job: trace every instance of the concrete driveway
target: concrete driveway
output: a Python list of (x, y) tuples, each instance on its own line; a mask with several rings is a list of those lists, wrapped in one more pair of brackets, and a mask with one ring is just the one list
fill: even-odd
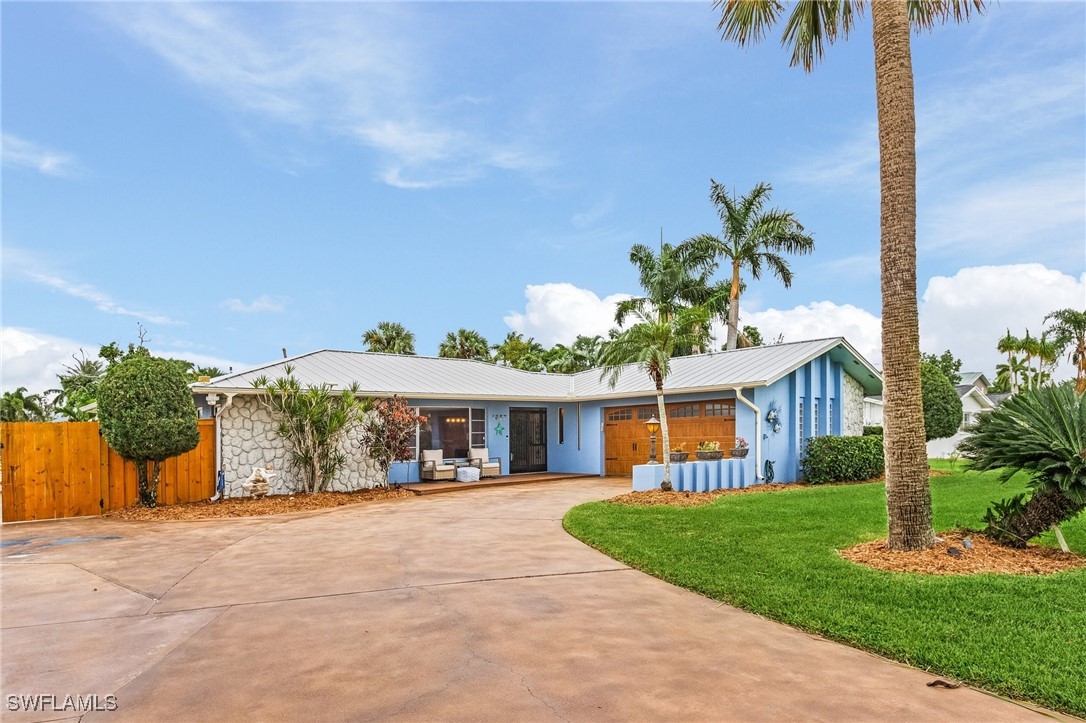
[(5, 717), (14, 720), (77, 719), (73, 713), (11, 714), (11, 695), (55, 695), (59, 707), (67, 695), (97, 696), (101, 708), (115, 695), (117, 711), (86, 714), (85, 720), (481, 720), (1024, 720), (1039, 715), (1030, 709), (969, 689), (943, 690), (926, 687), (932, 676), (696, 596), (624, 566), (567, 536), (560, 520), (571, 505), (628, 490), (628, 481), (579, 480), (437, 495), (291, 517), (158, 524), (90, 519), (4, 527), (2, 664)]

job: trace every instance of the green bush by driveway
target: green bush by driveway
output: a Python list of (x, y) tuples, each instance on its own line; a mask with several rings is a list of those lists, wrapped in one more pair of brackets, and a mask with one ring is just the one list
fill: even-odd
[[(778, 494), (726, 496), (703, 507), (629, 507), (598, 502), (577, 506), (566, 515), (564, 525), (571, 534), (617, 559), (674, 584), (806, 630), (999, 693), (1086, 716), (1086, 569), (1047, 576), (923, 576), (872, 570), (844, 561), (835, 551), (886, 535), (885, 491), (881, 483), (799, 489)], [(1000, 485), (996, 473), (959, 472), (932, 480), (936, 530), (982, 526), (982, 516), (990, 501), (1025, 489), (1024, 479)], [(1086, 520), (1081, 516), (1062, 527), (1071, 549), (1086, 554)]]

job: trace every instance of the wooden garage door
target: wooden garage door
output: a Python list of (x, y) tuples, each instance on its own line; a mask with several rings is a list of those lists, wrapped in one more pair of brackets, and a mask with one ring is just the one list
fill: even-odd
[[(701, 441), (718, 441), (722, 449), (727, 450), (733, 445), (735, 436), (735, 399), (722, 399), (697, 402), (677, 402), (666, 405), (671, 446), (685, 445), (684, 449), (692, 454)], [(644, 423), (659, 412), (656, 405), (628, 405), (604, 409), (605, 474), (609, 476), (630, 476), (633, 465), (648, 463), (651, 442)], [(665, 452), (660, 434), (657, 434), (657, 460), (662, 461)]]

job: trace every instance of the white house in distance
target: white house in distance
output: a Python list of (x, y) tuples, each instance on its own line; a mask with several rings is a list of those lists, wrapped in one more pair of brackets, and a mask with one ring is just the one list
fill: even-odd
[[(1006, 395), (989, 396), (988, 392), (989, 382), (982, 372), (968, 372), (961, 375), (961, 381), (955, 388), (962, 402), (963, 408), (962, 421), (956, 434), (950, 437), (932, 440), (927, 443), (927, 457), (932, 458), (947, 458), (956, 451), (961, 441), (968, 436), (967, 428), (976, 423), (978, 415), (996, 408)], [(864, 426), (881, 426), (883, 422), (883, 401), (881, 396), (870, 396), (864, 398)]]

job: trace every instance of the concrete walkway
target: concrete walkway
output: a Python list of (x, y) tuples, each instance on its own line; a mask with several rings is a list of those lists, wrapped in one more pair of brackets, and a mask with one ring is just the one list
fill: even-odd
[(574, 504), (627, 490), (628, 482), (581, 480), (421, 497), (300, 516), (198, 522), (146, 523), (90, 519), (4, 527), (2, 664), (5, 720), (77, 719), (70, 713), (8, 714), (8, 695), (82, 695), (115, 696), (118, 710), (82, 718), (141, 721), (246, 720), (792, 720), (1022, 720), (1042, 717), (1034, 711), (970, 689), (942, 690), (926, 687), (932, 676), (716, 603), (630, 569), (566, 536), (560, 518)]

